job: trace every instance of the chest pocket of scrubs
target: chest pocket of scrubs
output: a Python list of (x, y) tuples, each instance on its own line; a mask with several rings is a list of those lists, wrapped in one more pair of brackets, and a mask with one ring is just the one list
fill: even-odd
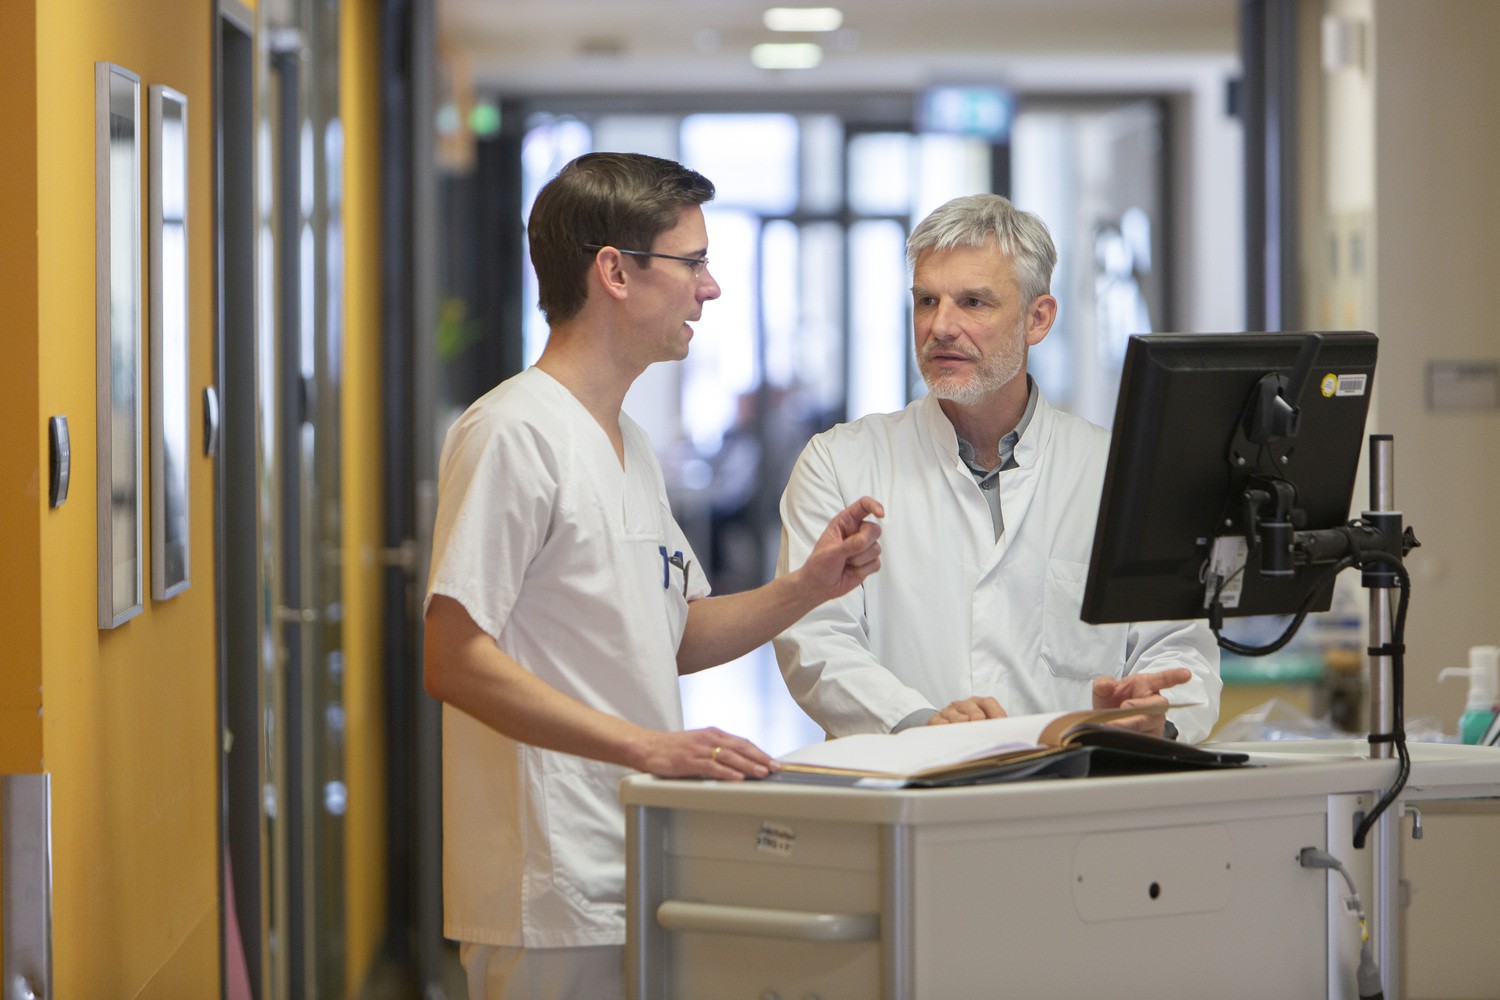
[(656, 558), (655, 567), (660, 573), (659, 583), (663, 584), (668, 629), (674, 650), (680, 642), (685, 628), (688, 604), (687, 597), (692, 574), (702, 573), (702, 569), (693, 562), (691, 551), (675, 549), (673, 540), (674, 532), (667, 530), (667, 526), (674, 523), (670, 509), (665, 504), (660, 504), (660, 536), (650, 547)]
[(1087, 680), (1099, 674), (1120, 675), (1124, 666), (1125, 645), (1128, 627), (1122, 624), (1090, 625), (1079, 618), (1088, 568), (1088, 564), (1061, 560), (1048, 560), (1043, 589), (1041, 657), (1053, 676)]
[[(684, 593), (684, 573), (701, 573), (700, 567), (690, 563), (691, 555), (685, 548), (679, 552), (673, 538), (679, 534), (669, 529), (674, 523), (670, 508), (653, 493), (640, 490), (627, 500), (621, 556), (628, 579), (638, 581), (632, 593), (619, 595), (637, 626), (647, 630), (660, 627), (674, 657), (685, 627), (688, 603)], [(675, 661), (667, 664), (675, 679)]]

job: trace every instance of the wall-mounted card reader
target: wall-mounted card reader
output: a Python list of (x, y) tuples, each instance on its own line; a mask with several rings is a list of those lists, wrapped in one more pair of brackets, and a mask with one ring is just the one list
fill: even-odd
[(69, 430), (66, 416), (59, 415), (49, 418), (49, 446), (50, 464), (49, 487), (49, 504), (51, 508), (60, 507), (67, 498), (70, 479), (71, 455)]

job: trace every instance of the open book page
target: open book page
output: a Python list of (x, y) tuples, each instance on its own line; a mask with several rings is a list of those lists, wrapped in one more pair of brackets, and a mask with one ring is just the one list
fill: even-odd
[(1092, 710), (1037, 714), (967, 722), (915, 727), (896, 734), (857, 734), (813, 744), (777, 758), (784, 767), (795, 769), (823, 769), (894, 776), (911, 775), (942, 767), (1064, 744), (1068, 729), (1084, 723), (1106, 723), (1128, 717), (1165, 712), (1166, 705), (1150, 713), (1138, 709)]
[(1046, 746), (1059, 747), (1068, 744), (1070, 733), (1077, 727), (1117, 724), (1123, 719), (1136, 717), (1165, 715), (1170, 708), (1183, 707), (1175, 705), (1160, 704), (1149, 708), (1082, 710), (1057, 714), (1043, 725), (1036, 742)]

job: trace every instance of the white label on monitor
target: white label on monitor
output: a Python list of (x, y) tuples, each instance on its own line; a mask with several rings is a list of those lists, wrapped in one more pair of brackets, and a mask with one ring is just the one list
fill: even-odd
[(1336, 383), (1333, 395), (1337, 397), (1362, 396), (1366, 394), (1367, 380), (1367, 375), (1362, 373), (1340, 375), (1335, 377)]
[(1217, 592), (1220, 605), (1227, 609), (1237, 609), (1242, 590), (1248, 547), (1244, 536), (1221, 536), (1214, 539), (1204, 577), (1205, 588), (1204, 607), (1210, 607)]

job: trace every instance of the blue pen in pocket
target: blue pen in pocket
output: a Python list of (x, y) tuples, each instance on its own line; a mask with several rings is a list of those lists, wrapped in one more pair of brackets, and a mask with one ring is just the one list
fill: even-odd
[(690, 562), (686, 561), (682, 551), (678, 550), (669, 555), (665, 545), (660, 545), (659, 550), (663, 560), (663, 584), (664, 590), (671, 587), (670, 571), (673, 566), (677, 567), (683, 574), (683, 589), (684, 597), (687, 597), (687, 581)]

